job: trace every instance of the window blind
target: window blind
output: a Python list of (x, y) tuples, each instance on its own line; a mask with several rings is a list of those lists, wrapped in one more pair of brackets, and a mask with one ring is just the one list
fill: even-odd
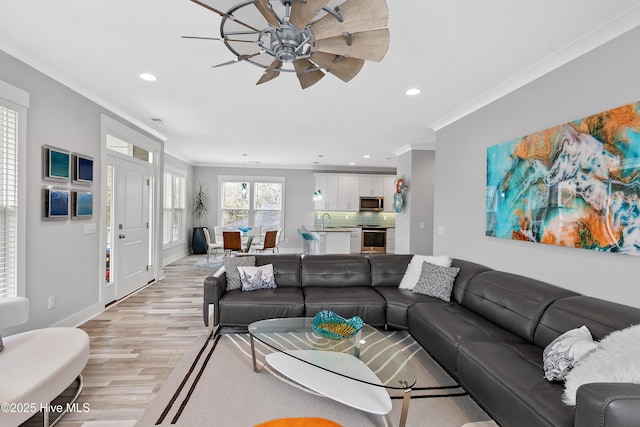
[(0, 298), (12, 297), (17, 295), (17, 279), (16, 275), (17, 259), (18, 175), (18, 113), (8, 108), (0, 106)]

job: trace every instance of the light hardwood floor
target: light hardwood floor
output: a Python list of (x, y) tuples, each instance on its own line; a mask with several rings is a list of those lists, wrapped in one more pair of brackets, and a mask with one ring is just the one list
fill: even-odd
[[(164, 268), (165, 278), (154, 283), (111, 306), (99, 315), (81, 326), (90, 336), (90, 355), (88, 363), (82, 374), (85, 382), (83, 391), (78, 400), (80, 407), (87, 403), (88, 411), (67, 414), (57, 426), (64, 427), (80, 427), (86, 421), (138, 420), (177, 363), (198, 336), (207, 335), (207, 329), (202, 319), (203, 280), (212, 270), (196, 267), (197, 261), (206, 261), (205, 255), (190, 255)], [(42, 426), (42, 417), (37, 415), (20, 427)]]

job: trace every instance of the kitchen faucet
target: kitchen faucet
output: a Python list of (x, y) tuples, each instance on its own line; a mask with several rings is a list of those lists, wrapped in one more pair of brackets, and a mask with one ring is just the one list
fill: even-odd
[(322, 229), (324, 232), (325, 228), (325, 214), (329, 219), (330, 221), (331, 217), (329, 214), (330, 213), (324, 212), (322, 216)]

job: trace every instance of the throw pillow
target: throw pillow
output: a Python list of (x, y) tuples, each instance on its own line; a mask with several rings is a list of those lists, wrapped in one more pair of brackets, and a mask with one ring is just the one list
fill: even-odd
[(227, 291), (241, 289), (242, 286), (240, 276), (238, 269), (239, 266), (255, 266), (256, 262), (255, 256), (237, 256), (235, 257), (225, 257), (223, 264), (225, 268), (225, 272), (227, 280)]
[(583, 359), (572, 369), (566, 377), (565, 390), (563, 397), (563, 402), (568, 405), (575, 405), (577, 389), (583, 384), (599, 382), (622, 382), (640, 384), (640, 358), (638, 354), (640, 347), (640, 324), (625, 329), (613, 332), (599, 342), (598, 348)]
[(410, 290), (414, 288), (422, 272), (422, 263), (426, 261), (432, 264), (444, 267), (450, 267), (451, 263), (451, 259), (447, 256), (430, 256), (414, 255), (411, 260), (403, 277), (399, 286), (399, 289), (406, 289)]
[(411, 292), (431, 296), (449, 302), (451, 297), (454, 281), (460, 269), (456, 267), (442, 267), (425, 261), (422, 265), (422, 271), (416, 285)]
[(238, 267), (242, 285), (242, 291), (251, 291), (261, 289), (272, 289), (276, 287), (272, 263), (258, 267), (254, 266)]
[(543, 352), (543, 362), (545, 374), (545, 378), (550, 381), (562, 381), (573, 367), (583, 358), (598, 347), (598, 344), (593, 341), (591, 334), (588, 328), (583, 325), (582, 327), (570, 330), (559, 336), (546, 347)]

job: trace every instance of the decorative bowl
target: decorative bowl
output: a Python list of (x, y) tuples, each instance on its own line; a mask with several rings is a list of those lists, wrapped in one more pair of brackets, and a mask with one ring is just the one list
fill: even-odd
[(323, 310), (318, 313), (313, 319), (312, 324), (312, 330), (317, 334), (325, 338), (334, 339), (336, 340), (350, 337), (357, 333), (363, 326), (363, 321), (359, 316), (355, 316), (349, 319), (344, 318), (331, 311)]

